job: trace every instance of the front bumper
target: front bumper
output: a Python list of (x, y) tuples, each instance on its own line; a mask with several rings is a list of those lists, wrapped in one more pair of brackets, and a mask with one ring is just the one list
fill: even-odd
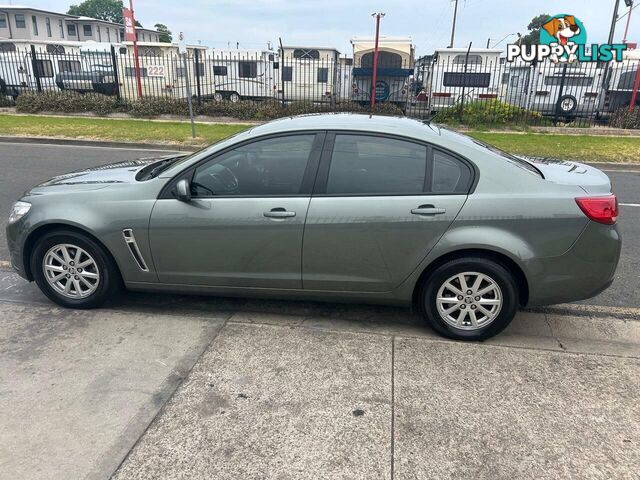
[(590, 298), (600, 293), (610, 286), (613, 281), (620, 255), (621, 247), (621, 238), (616, 225), (611, 226), (590, 222), (570, 249), (561, 256), (544, 258), (533, 260), (527, 265), (529, 286), (529, 299), (528, 306), (538, 306), (570, 302)]
[(16, 222), (7, 225), (6, 230), (6, 236), (10, 257), (11, 264), (14, 270), (22, 277), (28, 280), (32, 280), (29, 276), (27, 267), (24, 263), (24, 249), (28, 233), (25, 226), (24, 217)]

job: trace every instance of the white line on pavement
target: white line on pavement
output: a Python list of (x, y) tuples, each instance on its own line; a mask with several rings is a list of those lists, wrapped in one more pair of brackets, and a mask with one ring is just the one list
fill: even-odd
[(620, 206), (636, 207), (640, 207), (640, 204), (630, 203), (619, 203)]

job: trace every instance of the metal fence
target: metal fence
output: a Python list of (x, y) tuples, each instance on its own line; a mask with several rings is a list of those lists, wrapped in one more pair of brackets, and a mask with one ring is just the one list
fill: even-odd
[[(568, 123), (579, 125), (605, 124), (616, 109), (628, 107), (639, 67), (638, 61), (603, 65), (592, 63), (558, 63), (546, 62), (536, 65), (525, 63), (506, 63), (496, 57), (493, 61), (473, 53), (453, 58), (431, 57), (414, 61), (382, 56), (378, 64), (375, 102), (393, 105), (407, 115), (419, 118), (433, 118), (447, 121), (541, 125)], [(140, 88), (143, 97), (163, 97), (186, 100), (189, 90), (196, 102), (274, 101), (286, 106), (296, 102), (310, 103), (326, 109), (346, 110), (351, 106), (366, 107), (370, 102), (373, 70), (370, 57), (352, 58), (334, 55), (297, 58), (272, 51), (220, 51), (192, 48), (184, 55), (179, 55), (174, 47), (168, 45), (166, 49), (158, 46), (139, 46)], [(0, 44), (0, 94), (14, 98), (27, 91), (72, 91), (82, 93), (92, 92), (116, 97), (125, 102), (139, 99), (135, 61), (131, 46), (114, 46), (104, 51), (89, 51), (53, 45), (41, 50), (33, 46), (19, 49)]]

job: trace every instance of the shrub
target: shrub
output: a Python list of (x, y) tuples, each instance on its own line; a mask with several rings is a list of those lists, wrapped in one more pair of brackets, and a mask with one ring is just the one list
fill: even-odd
[(16, 107), (17, 111), (27, 113), (34, 113), (47, 111), (52, 112), (76, 113), (83, 112), (92, 112), (98, 115), (104, 115), (118, 111), (120, 107), (119, 106), (116, 98), (98, 94), (80, 94), (75, 92), (61, 91), (59, 92), (31, 93), (26, 93), (19, 96), (16, 100)]
[(531, 112), (523, 108), (518, 107), (499, 100), (491, 100), (489, 101), (476, 101), (465, 103), (462, 113), (460, 115), (460, 105), (455, 105), (439, 111), (434, 118), (436, 122), (455, 125), (464, 124), (472, 127), (491, 126), (502, 126), (507, 125), (521, 121), (525, 118), (540, 119), (541, 115), (536, 112)]
[(630, 112), (628, 107), (624, 107), (617, 110), (612, 114), (610, 121), (610, 125), (611, 127), (627, 129), (636, 129), (640, 128), (640, 107), (634, 107)]
[(14, 103), (12, 99), (11, 98), (4, 95), (0, 95), (0, 107), (10, 107), (14, 105)]
[(188, 115), (188, 103), (184, 100), (168, 97), (144, 97), (134, 101), (127, 102), (124, 107), (127, 112), (136, 117), (153, 117), (161, 115), (175, 115), (184, 116)]

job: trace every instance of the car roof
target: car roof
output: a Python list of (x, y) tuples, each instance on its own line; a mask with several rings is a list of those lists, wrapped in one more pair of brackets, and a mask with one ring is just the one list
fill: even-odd
[(424, 140), (430, 140), (434, 141), (439, 137), (443, 137), (443, 130), (438, 127), (417, 120), (404, 117), (387, 116), (347, 113), (325, 113), (323, 114), (312, 114), (287, 117), (275, 120), (251, 129), (251, 135), (264, 135), (304, 130), (346, 130), (394, 134)]

